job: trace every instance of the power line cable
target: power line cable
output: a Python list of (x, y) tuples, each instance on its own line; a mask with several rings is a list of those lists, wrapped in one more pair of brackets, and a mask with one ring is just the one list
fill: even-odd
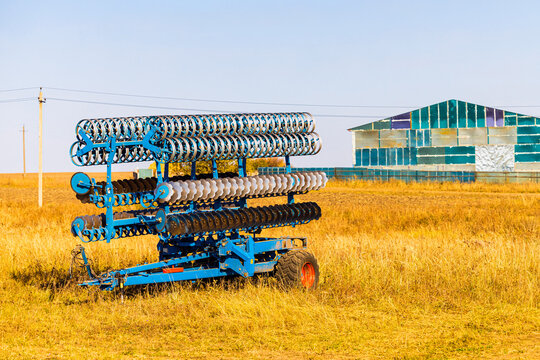
[(5, 103), (18, 102), (34, 100), (37, 98), (35, 97), (30, 97), (26, 98), (22, 98), (8, 99), (0, 100), (0, 103)]
[(232, 113), (235, 111), (223, 110), (216, 110), (193, 108), (174, 107), (158, 106), (147, 105), (135, 104), (115, 103), (107, 102), (95, 101), (76, 99), (70, 99), (51, 97), (46, 98), (49, 100), (59, 101), (80, 103), (97, 104), (103, 105), (120, 106), (132, 107), (147, 108), (162, 109), (173, 110), (196, 111), (219, 112), (228, 113)]
[(8, 89), (0, 90), (0, 92), (8, 92), (21, 91), (25, 90), (38, 89), (38, 87), (25, 87), (27, 88), (22, 88)]
[[(421, 106), (401, 105), (359, 105), (337, 104), (320, 104), (298, 103), (264, 102), (209, 99), (193, 98), (175, 97), (144, 95), (124, 93), (108, 92), (88, 90), (64, 88), (52, 87), (43, 87), (52, 90), (82, 93), (117, 96), (169, 100), (190, 101), (199, 102), (222, 103), (260, 105), (283, 106), (327, 107), (334, 108), (363, 108), (398, 109), (421, 108)], [(493, 105), (493, 107), (500, 108), (540, 108), (540, 105)], [(24, 88), (17, 88), (0, 90), (0, 92), (9, 92), (38, 89), (40, 87), (26, 87)], [(187, 108), (157, 107), (161, 109), (184, 110), (191, 110)], [(340, 117), (359, 117), (354, 115), (340, 115)], [(218, 111), (216, 110), (200, 110), (196, 109), (193, 111)], [(317, 115), (320, 116), (337, 116), (330, 114)], [(11, 102), (9, 99), (5, 101), (0, 100), (0, 102)], [(149, 105), (144, 107), (150, 108)]]
[[(204, 112), (227, 113), (242, 113), (242, 111), (221, 110), (215, 109), (186, 108), (180, 107), (175, 107), (157, 106), (136, 104), (118, 103), (105, 102), (97, 101), (93, 101), (78, 99), (68, 99), (64, 98), (48, 97), (47, 100), (80, 103), (96, 104), (100, 105), (121, 106), (127, 107), (148, 108), (155, 109), (172, 110), (193, 111)], [(330, 117), (353, 118), (384, 118), (384, 116), (376, 115), (352, 115), (330, 114), (314, 114), (314, 116), (321, 117)]]
[(296, 103), (265, 102), (245, 101), (223, 100), (194, 98), (172, 97), (145, 95), (122, 93), (106, 92), (86, 90), (50, 87), (46, 87), (46, 89), (61, 91), (106, 95), (143, 98), (167, 100), (191, 101), (198, 102), (225, 103), (241, 104), (260, 105), (285, 106), (325, 107), (344, 108), (414, 108), (417, 106), (382, 105), (350, 105), (328, 104), (318, 104)]
[(385, 115), (359, 115), (361, 114), (355, 115), (335, 114), (316, 114), (316, 113), (312, 116), (319, 117), (330, 117), (349, 118), (365, 118), (369, 119), (373, 118), (382, 119), (389, 117)]
[(498, 108), (534, 108), (539, 108), (540, 106), (540, 105), (494, 105), (491, 107)]

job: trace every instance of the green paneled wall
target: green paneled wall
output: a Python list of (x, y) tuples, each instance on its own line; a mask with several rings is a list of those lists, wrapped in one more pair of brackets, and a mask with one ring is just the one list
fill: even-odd
[[(359, 130), (355, 143), (357, 148), (355, 158), (356, 166), (381, 166), (431, 164), (474, 164), (475, 147), (482, 145), (515, 145), (515, 162), (540, 162), (540, 118), (492, 108), (456, 100), (450, 100), (424, 107), (398, 116), (359, 126), (350, 130)], [(373, 134), (362, 134), (363, 130), (372, 130)]]
[(486, 126), (485, 117), (485, 107), (480, 105), (476, 105), (476, 126), (479, 127), (484, 127)]
[(477, 126), (476, 121), (476, 105), (471, 103), (466, 103), (467, 115), (466, 114), (467, 122), (467, 126), (468, 128), (472, 128)]
[(450, 100), (448, 103), (448, 116), (449, 122), (448, 127), (451, 128), (457, 128), (457, 101), (455, 100)]
[(429, 124), (430, 124), (429, 128), (439, 128), (439, 117), (440, 119), (438, 103), (429, 107)]
[(355, 166), (387, 166), (408, 165), (459, 164), (474, 164), (475, 160), (475, 146), (456, 146), (454, 147), (442, 147), (404, 148), (381, 148), (377, 149), (367, 148), (355, 150)]
[(448, 102), (444, 102), (439, 104), (439, 127), (442, 128), (447, 128), (449, 127), (448, 122)]
[(420, 123), (421, 129), (428, 129), (430, 128), (429, 123), (430, 125), (429, 112), (429, 108), (427, 107), (425, 107), (420, 109)]

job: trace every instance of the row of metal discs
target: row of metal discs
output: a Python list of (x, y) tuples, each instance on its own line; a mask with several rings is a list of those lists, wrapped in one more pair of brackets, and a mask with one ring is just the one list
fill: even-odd
[(319, 219), (321, 215), (321, 210), (317, 203), (311, 202), (302, 203), (279, 205), (260, 207), (242, 208), (233, 210), (226, 210), (188, 213), (168, 216), (166, 222), (166, 231), (175, 236), (201, 233), (223, 231), (234, 229), (247, 229), (268, 226), (274, 226)]
[(169, 137), (179, 137), (229, 135), (245, 135), (279, 133), (312, 133), (316, 126), (310, 113), (304, 113), (292, 112), (288, 113), (258, 113), (179, 115), (149, 116), (109, 118), (83, 119), (77, 124), (76, 129), (77, 135), (82, 130), (94, 142), (106, 142), (110, 136), (116, 136), (116, 140), (141, 140), (151, 128), (157, 129), (155, 140), (159, 140)]
[(253, 176), (180, 181), (171, 181), (158, 185), (155, 191), (155, 195), (160, 203), (172, 203), (188, 201), (201, 201), (245, 197), (262, 196), (270, 194), (280, 194), (296, 192), (302, 192), (318, 190), (324, 187), (327, 181), (327, 175), (323, 172), (300, 172), (289, 174), (261, 175)]
[[(113, 194), (129, 193), (154, 192), (158, 183), (158, 179), (155, 177), (150, 177), (148, 178), (115, 180), (111, 182), (113, 187)], [(97, 187), (91, 187), (86, 194), (76, 194), (77, 199), (84, 203), (90, 203), (90, 194), (97, 192), (98, 195), (105, 195), (105, 191), (106, 181), (100, 181), (96, 183)], [(189, 180), (192, 177), (188, 175), (179, 175), (170, 177), (170, 182), (183, 181)], [(233, 172), (227, 172), (225, 173), (220, 173), (219, 176), (228, 178), (237, 176), (237, 174)], [(212, 178), (213, 174), (199, 174), (196, 178), (203, 179), (208, 179)]]
[(307, 133), (305, 134), (276, 134), (254, 135), (225, 136), (172, 138), (166, 138), (163, 142), (163, 149), (160, 160), (166, 162), (176, 162), (206, 160), (220, 160), (240, 158), (258, 158), (284, 156), (314, 155), (320, 151), (322, 144), (320, 139), (317, 133)]
[(246, 113), (244, 114), (217, 114), (195, 115), (165, 116), (159, 117), (152, 121), (153, 125), (159, 128), (158, 133), (161, 137), (161, 139), (169, 137), (178, 137), (230, 135), (249, 135), (287, 133), (312, 133), (315, 129), (315, 123), (310, 113)]
[[(320, 219), (321, 213), (320, 207), (314, 202), (301, 203), (234, 209), (227, 209), (216, 211), (203, 211), (171, 215), (167, 216), (165, 222), (158, 226), (159, 231), (166, 230), (173, 235), (180, 235), (205, 232), (223, 231), (234, 229), (247, 229), (255, 227), (270, 226)], [(106, 218), (105, 214), (78, 216), (72, 222), (71, 230), (74, 236), (84, 230), (98, 229), (106, 227)], [(118, 212), (113, 215), (114, 220), (134, 218), (140, 215), (153, 216), (157, 214), (157, 210), (133, 211)], [(142, 223), (129, 226), (147, 226)]]
[[(85, 147), (85, 143), (81, 141), (73, 143), (70, 150), (70, 155), (73, 163), (77, 166), (106, 165), (109, 157), (109, 152), (106, 151), (104, 147), (100, 147), (94, 148), (87, 152), (81, 155), (77, 155), (77, 152)], [(113, 163), (125, 163), (149, 161), (155, 160), (153, 153), (141, 145), (132, 145), (128, 146), (121, 146), (117, 147), (113, 157)]]
[[(106, 226), (106, 214), (98, 214), (96, 215), (88, 215), (76, 217), (73, 221), (71, 227), (73, 235), (77, 236), (77, 230), (101, 228)], [(136, 211), (131, 211), (117, 212), (113, 213), (113, 219), (116, 220), (133, 218), (139, 215), (152, 216), (156, 214), (156, 210), (145, 210), (141, 211), (134, 210)]]
[[(112, 160), (113, 163), (123, 163), (159, 160), (165, 162), (180, 162), (204, 160), (221, 160), (241, 158), (261, 158), (265, 157), (311, 155), (317, 154), (321, 150), (322, 143), (317, 133), (309, 133), (305, 134), (275, 134), (257, 135), (225, 136), (173, 138), (167, 138), (157, 145), (163, 149), (156, 160), (154, 153), (141, 145), (118, 146)], [(110, 154), (102, 147), (94, 148), (82, 155), (77, 155), (78, 151), (84, 148), (86, 144), (81, 140), (72, 145), (70, 152), (74, 164), (78, 166), (106, 165)]]

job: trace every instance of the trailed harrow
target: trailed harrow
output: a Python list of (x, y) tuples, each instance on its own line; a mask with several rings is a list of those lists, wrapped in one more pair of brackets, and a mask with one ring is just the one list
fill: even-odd
[[(315, 202), (295, 203), (294, 196), (323, 188), (328, 180), (323, 172), (290, 173), (290, 156), (315, 154), (320, 151), (321, 141), (316, 133), (313, 119), (309, 113), (261, 113), (257, 114), (226, 114), (130, 117), (81, 120), (76, 127), (76, 141), (69, 150), (73, 163), (78, 166), (107, 165), (107, 180), (99, 182), (82, 172), (73, 174), (71, 185), (80, 201), (105, 209), (104, 214), (79, 216), (72, 222), (71, 231), (84, 242), (104, 241), (109, 242), (113, 239), (143, 235), (158, 235), (159, 262), (113, 271), (97, 276), (91, 270), (82, 246), (80, 252), (91, 279), (80, 284), (110, 290), (123, 286), (238, 275), (246, 277), (265, 272), (273, 272), (285, 285), (315, 288), (318, 282), (318, 267), (316, 259), (306, 250), (306, 238), (271, 238), (258, 236), (264, 228), (302, 225), (320, 218), (321, 210)], [(142, 161), (156, 161), (156, 178), (112, 180), (112, 164)], [(286, 174), (246, 176), (246, 158), (285, 156)], [(286, 196), (286, 204), (266, 206), (248, 207), (247, 199)], [(187, 176), (169, 176), (170, 162), (191, 162), (191, 174)], [(234, 159), (238, 161), (238, 173), (217, 173), (217, 160)], [(212, 174), (196, 174), (196, 161), (212, 161)], [(115, 207), (138, 205), (141, 210), (115, 211)]]

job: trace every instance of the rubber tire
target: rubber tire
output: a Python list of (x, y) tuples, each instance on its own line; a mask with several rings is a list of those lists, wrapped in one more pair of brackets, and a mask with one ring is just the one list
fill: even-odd
[[(285, 288), (297, 288), (309, 290), (314, 290), (317, 288), (319, 280), (319, 267), (316, 258), (310, 253), (304, 250), (292, 250), (281, 256), (275, 267), (275, 276), (279, 283)], [(302, 283), (302, 269), (305, 263), (312, 263), (315, 273), (315, 278), (313, 284), (310, 288), (305, 288)]]

